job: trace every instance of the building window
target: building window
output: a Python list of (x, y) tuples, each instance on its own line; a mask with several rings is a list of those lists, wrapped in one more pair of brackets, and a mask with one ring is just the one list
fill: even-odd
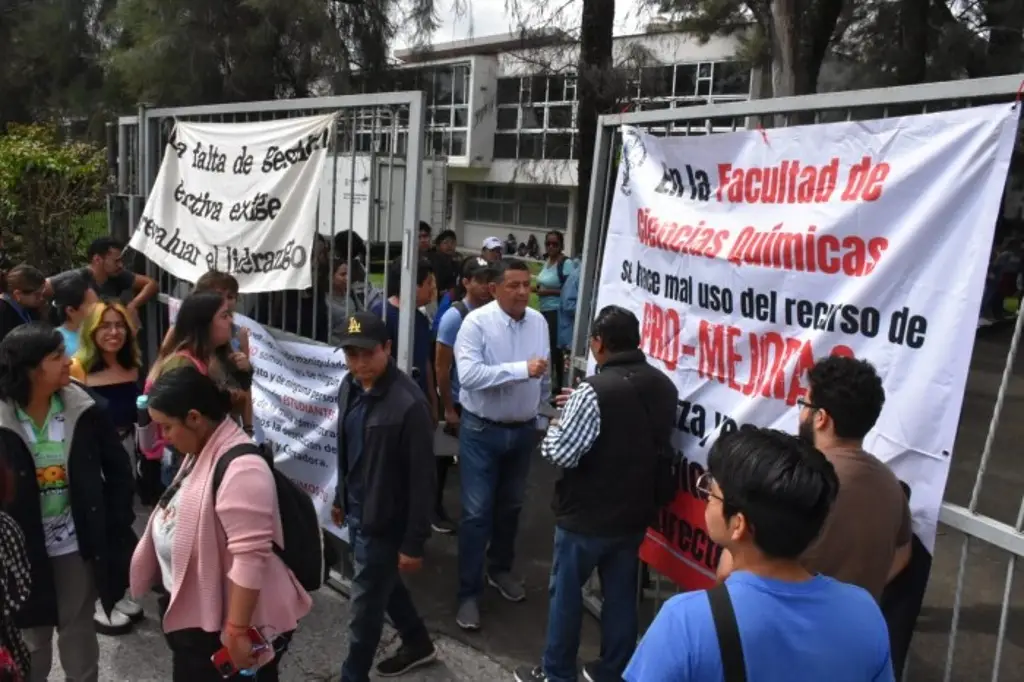
[(508, 185), (485, 185), (475, 184), (466, 186), (466, 194), (465, 219), (471, 221), (498, 223), (511, 226), (539, 229), (566, 229), (568, 225), (569, 190), (532, 187), (520, 187)]

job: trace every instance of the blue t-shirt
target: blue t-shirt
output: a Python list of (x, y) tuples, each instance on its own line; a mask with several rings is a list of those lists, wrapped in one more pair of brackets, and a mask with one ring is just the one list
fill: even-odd
[[(894, 678), (887, 626), (879, 607), (866, 590), (820, 575), (804, 583), (783, 582), (737, 571), (726, 582), (734, 608), (744, 654), (748, 682), (892, 682)], [(642, 639), (623, 677), (629, 682), (720, 682), (724, 677), (717, 635), (705, 591), (683, 593), (667, 601)]]
[(79, 347), (79, 332), (66, 329), (63, 325), (56, 328), (61, 334), (64, 341), (66, 356), (70, 358), (74, 356)]
[[(560, 291), (563, 284), (562, 279), (559, 275), (559, 268), (563, 269), (562, 274), (566, 280), (575, 267), (574, 263), (567, 257), (561, 264), (557, 263), (553, 265), (546, 262), (544, 266), (537, 276), (536, 283), (539, 288)], [(538, 297), (538, 307), (541, 312), (559, 311), (561, 305), (561, 299), (560, 295)]]
[(440, 328), (440, 323), (444, 315), (451, 306), (453, 301), (450, 292), (445, 292), (445, 293), (440, 300), (434, 317), (432, 328), (436, 334)]
[[(423, 391), (424, 395), (428, 395), (428, 389), (427, 378), (430, 359), (431, 335), (430, 321), (423, 313), (417, 310), (414, 319), (414, 333), (412, 357), (412, 366), (417, 370), (415, 379)], [(398, 346), (397, 342), (400, 310), (389, 302), (385, 301), (385, 323), (392, 341), (392, 356), (397, 359)], [(375, 315), (381, 315), (381, 305), (376, 305), (371, 311)]]
[[(437, 326), (437, 342), (454, 349), (458, 332), (464, 319), (459, 310), (449, 306)], [(452, 401), (458, 405), (460, 384), (458, 378), (457, 368), (453, 358), (450, 374), (452, 391)], [(472, 309), (467, 300), (462, 299), (469, 313)]]

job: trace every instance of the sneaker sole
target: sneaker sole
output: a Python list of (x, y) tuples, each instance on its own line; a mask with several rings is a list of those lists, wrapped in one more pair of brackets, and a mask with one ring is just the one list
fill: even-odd
[(130, 624), (137, 624), (145, 619), (145, 612), (141, 607), (137, 612), (131, 613), (117, 609), (119, 613), (129, 618)]
[(431, 529), (436, 533), (444, 535), (455, 535), (455, 530), (453, 529), (437, 526), (432, 524)]
[(513, 596), (508, 593), (495, 581), (489, 576), (487, 576), (487, 583), (498, 591), (501, 596), (508, 601), (514, 603), (518, 603), (524, 601), (526, 597), (525, 593), (517, 596)]
[(121, 636), (129, 633), (134, 629), (134, 624), (130, 621), (126, 624), (122, 626), (110, 625), (94, 619), (94, 626), (98, 634), (109, 636)]
[(430, 655), (409, 664), (401, 670), (394, 672), (382, 672), (379, 668), (376, 670), (377, 676), (384, 678), (398, 677), (418, 668), (434, 662), (437, 658), (437, 653), (436, 648)]
[(588, 682), (596, 682), (596, 680), (590, 675), (588, 671), (584, 668), (581, 672), (584, 679)]
[(468, 631), (478, 631), (481, 629), (481, 625), (477, 622), (476, 624), (466, 623), (456, 618), (457, 625), (462, 629)]

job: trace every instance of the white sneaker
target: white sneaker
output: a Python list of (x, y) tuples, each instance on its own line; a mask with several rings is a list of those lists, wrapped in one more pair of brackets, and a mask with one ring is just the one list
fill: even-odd
[(116, 636), (126, 634), (132, 630), (133, 624), (130, 618), (116, 608), (108, 616), (105, 612), (101, 603), (97, 600), (95, 605), (94, 622), (97, 632), (105, 635)]
[(115, 609), (129, 618), (133, 624), (143, 620), (145, 616), (142, 605), (130, 598), (126, 596), (115, 604)]

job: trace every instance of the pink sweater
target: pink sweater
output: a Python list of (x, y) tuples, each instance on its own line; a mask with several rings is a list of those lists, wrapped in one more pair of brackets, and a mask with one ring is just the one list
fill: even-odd
[[(273, 542), (284, 545), (273, 476), (267, 464), (258, 456), (247, 456), (235, 460), (227, 470), (214, 500), (212, 481), (215, 461), (231, 448), (251, 440), (228, 418), (217, 428), (203, 449), (194, 468), (181, 486), (172, 552), (173, 588), (163, 624), (165, 633), (193, 627), (209, 632), (220, 632), (227, 616), (229, 581), (244, 588), (261, 590), (251, 624), (280, 634), (295, 629), (299, 620), (309, 612), (313, 601), (273, 550)], [(129, 591), (138, 599), (160, 580), (160, 570), (151, 535), (153, 518), (152, 514), (132, 559)]]

